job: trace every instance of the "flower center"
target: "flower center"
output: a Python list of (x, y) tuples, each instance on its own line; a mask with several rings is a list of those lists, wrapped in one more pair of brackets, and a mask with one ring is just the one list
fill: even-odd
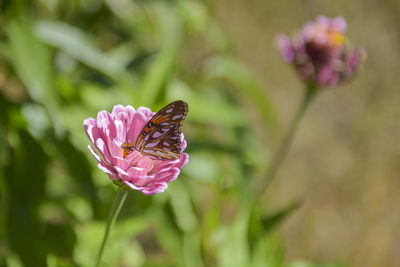
[(121, 148), (123, 153), (123, 158), (124, 158), (130, 154), (128, 153), (130, 153), (134, 150), (133, 143), (127, 143), (127, 142), (123, 144)]
[(324, 28), (320, 27), (316, 27), (315, 31), (313, 35), (313, 38), (311, 38), (311, 42), (318, 44), (322, 46), (332, 47), (332, 48), (341, 46), (343, 45), (345, 40), (344, 36), (341, 32), (334, 30)]
[(334, 31), (330, 33), (331, 39), (334, 46), (338, 46), (343, 45), (344, 41), (344, 37), (342, 33), (335, 31)]

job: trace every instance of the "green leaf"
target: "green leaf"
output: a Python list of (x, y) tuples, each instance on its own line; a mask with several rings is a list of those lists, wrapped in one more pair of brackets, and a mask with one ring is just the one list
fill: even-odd
[(201, 32), (205, 30), (210, 18), (209, 17), (208, 11), (203, 4), (195, 1), (178, 1), (178, 10), (179, 14), (184, 20), (189, 32)]
[(25, 19), (16, 19), (6, 25), (6, 30), (9, 40), (2, 51), (4, 55), (11, 63), (14, 67), (19, 77), (22, 81), (27, 89), (30, 95), (35, 101), (44, 105), (48, 112), (48, 116), (51, 118), (57, 134), (59, 136), (63, 135), (64, 130), (59, 113), (53, 81), (52, 64), (51, 54), (49, 48), (45, 46), (36, 39), (32, 32), (31, 26), (31, 22)]
[(11, 267), (22, 267), (24, 266), (19, 257), (15, 253), (9, 252), (6, 256), (5, 258), (6, 262), (6, 266)]
[[(156, 237), (163, 250), (167, 252), (171, 256), (172, 266), (185, 266), (184, 262), (183, 249), (183, 234), (178, 227), (174, 224), (172, 218), (169, 216), (167, 208), (159, 205), (157, 208), (153, 208), (151, 215), (152, 221), (156, 222), (154, 226), (155, 227)], [(165, 263), (168, 264), (168, 262)]]
[(282, 241), (279, 233), (274, 233), (266, 237), (264, 235), (258, 239), (256, 244), (252, 251), (252, 267), (282, 267), (284, 263), (284, 250)]
[(214, 79), (222, 79), (227, 81), (233, 85), (232, 89), (235, 89), (234, 93), (240, 93), (249, 98), (250, 101), (256, 106), (263, 116), (265, 122), (270, 129), (275, 129), (278, 123), (278, 119), (270, 98), (263, 88), (260, 81), (245, 67), (233, 58), (229, 57), (221, 57), (217, 56), (208, 60), (205, 65), (205, 72), (208, 77)]
[(201, 267), (204, 266), (203, 259), (202, 261), (201, 246), (201, 242), (200, 238), (201, 236), (199, 231), (196, 231), (192, 233), (186, 233), (183, 238), (183, 251), (185, 263), (185, 266), (197, 267)]
[(163, 47), (149, 67), (144, 78), (141, 88), (142, 95), (141, 96), (142, 105), (149, 106), (153, 106), (161, 90), (163, 85), (166, 81), (169, 75), (172, 71), (175, 65), (175, 60), (178, 46), (178, 42), (171, 42)]
[(261, 213), (261, 206), (253, 206), (252, 209), (249, 229), (248, 236), (250, 246), (253, 251), (257, 250), (257, 246), (260, 246), (267, 235), (273, 233), (273, 230), (279, 226), (290, 214), (300, 206), (301, 202), (297, 200), (297, 202), (292, 203), (286, 207), (270, 215), (264, 216)]
[(197, 219), (192, 206), (190, 197), (187, 189), (181, 181), (177, 180), (171, 185), (168, 191), (170, 198), (171, 207), (175, 217), (177, 225), (179, 226), (182, 231), (187, 232), (193, 232), (198, 226)]
[[(41, 237), (44, 241), (43, 248), (46, 253), (51, 253), (58, 256), (63, 257), (70, 257), (71, 255), (77, 239), (76, 235), (73, 229), (71, 224), (63, 223), (47, 223), (42, 227), (45, 229), (44, 233)], [(58, 241), (62, 240), (62, 242)]]
[(124, 64), (126, 63), (126, 59), (122, 60), (118, 57), (113, 56), (109, 56), (102, 52), (97, 46), (93, 38), (80, 29), (61, 22), (46, 20), (42, 20), (35, 25), (35, 33), (42, 41), (63, 51), (75, 59), (100, 72), (117, 81), (120, 76), (131, 76), (126, 71)]
[[(73, 257), (75, 262), (81, 265), (86, 266), (91, 266), (94, 264), (97, 254), (97, 252), (100, 246), (104, 232), (105, 227), (105, 223), (101, 222), (91, 222), (87, 224), (80, 225), (76, 228), (77, 238), (77, 243), (74, 248)], [(106, 252), (104, 256), (106, 256)]]
[(185, 101), (189, 104), (189, 110), (188, 119), (196, 122), (208, 124), (216, 123), (216, 124), (224, 126), (243, 126), (247, 124), (245, 115), (243, 110), (221, 99), (213, 98), (207, 95), (197, 94), (193, 93), (186, 84), (181, 81), (176, 80), (171, 82), (168, 88), (168, 93), (167, 98), (171, 101), (178, 99), (181, 99)]
[[(127, 98), (123, 91), (116, 88), (104, 88), (96, 84), (92, 83), (87, 83), (81, 86), (81, 97), (84, 104), (93, 111), (106, 110), (109, 112), (111, 112), (114, 105), (117, 103), (124, 105), (130, 104), (130, 98)], [(96, 115), (97, 114), (93, 114), (92, 117)]]
[[(144, 254), (141, 247), (134, 238), (138, 234), (148, 227), (149, 223), (144, 216), (139, 218), (133, 218), (117, 221), (111, 232), (110, 239), (107, 244), (107, 248), (104, 253), (102, 263), (103, 261), (104, 266), (117, 266), (121, 265), (128, 266), (140, 266), (144, 261)], [(105, 230), (105, 222), (91, 222), (77, 227), (77, 233), (78, 241), (74, 251), (74, 260), (79, 264), (86, 266), (92, 266), (96, 258)]]
[(263, 217), (261, 221), (263, 228), (264, 231), (267, 232), (272, 230), (282, 223), (289, 215), (299, 207), (300, 207), (301, 203), (300, 200), (289, 205), (283, 209), (275, 213), (265, 217)]
[(185, 174), (201, 182), (206, 182), (214, 184), (218, 183), (217, 177), (222, 175), (223, 172), (221, 168), (218, 164), (216, 155), (210, 155), (210, 153), (200, 152), (194, 152), (190, 154), (190, 160), (183, 170)]
[(232, 267), (249, 266), (250, 262), (250, 253), (247, 238), (248, 225), (249, 221), (250, 213), (247, 205), (243, 205), (236, 219), (232, 223), (231, 225), (222, 227), (216, 237), (218, 241), (219, 247), (217, 253), (217, 266), (224, 267)]
[[(20, 130), (17, 137), (19, 141), (7, 167), (4, 174), (10, 198), (9, 199), (7, 230), (8, 241), (10, 248), (16, 252), (25, 266), (45, 266), (46, 256), (46, 250), (42, 248), (48, 243), (48, 236), (43, 237), (43, 232), (46, 228), (43, 229), (43, 223), (37, 215), (39, 205), (44, 201), (45, 197), (46, 168), (50, 159), (41, 146), (27, 131)], [(69, 248), (64, 246), (61, 242), (54, 244), (55, 249), (62, 251), (68, 254)], [(70, 246), (73, 242), (64, 245)]]
[(52, 90), (52, 74), (51, 55), (49, 49), (39, 42), (33, 35), (31, 27), (31, 22), (23, 19), (16, 19), (6, 25), (6, 31), (9, 41), (5, 47), (6, 51), (2, 52), (10, 61), (14, 67), (18, 75), (22, 80), (32, 98), (36, 101), (42, 103), (46, 101), (46, 96), (50, 95), (50, 90)]

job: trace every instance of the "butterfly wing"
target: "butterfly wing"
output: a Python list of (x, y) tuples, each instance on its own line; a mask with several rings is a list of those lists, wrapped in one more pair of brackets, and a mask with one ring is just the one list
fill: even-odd
[(165, 160), (174, 159), (180, 157), (181, 145), (180, 135), (182, 130), (182, 126), (188, 111), (188, 106), (186, 102), (179, 100), (169, 104), (163, 108), (152, 117), (143, 128), (138, 137), (134, 145), (135, 149), (145, 155), (151, 156), (161, 160)]

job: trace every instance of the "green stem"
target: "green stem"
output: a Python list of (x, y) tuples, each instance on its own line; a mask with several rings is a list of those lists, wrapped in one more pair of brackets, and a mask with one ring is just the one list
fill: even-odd
[(293, 140), (294, 135), (303, 116), (306, 110), (318, 90), (315, 86), (309, 85), (305, 90), (303, 98), (295, 116), (295, 117), (291, 123), (289, 128), (286, 134), (274, 156), (271, 163), (266, 176), (261, 185), (259, 185), (256, 195), (256, 198), (259, 199), (268, 187), (277, 173), (286, 155)]
[(96, 262), (95, 267), (98, 267), (101, 261), (101, 260), (105, 246), (109, 238), (109, 235), (112, 228), (120, 211), (128, 193), (128, 191), (124, 190), (119, 187), (112, 206), (107, 222), (106, 230), (105, 233), (100, 250), (98, 254)]

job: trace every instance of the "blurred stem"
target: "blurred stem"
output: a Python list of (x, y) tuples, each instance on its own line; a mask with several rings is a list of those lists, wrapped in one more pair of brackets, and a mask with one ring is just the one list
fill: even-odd
[(120, 211), (128, 193), (128, 191), (124, 190), (119, 187), (115, 197), (110, 213), (108, 218), (107, 223), (105, 234), (103, 240), (96, 262), (95, 267), (98, 267), (100, 263), (103, 253), (106, 244), (109, 238), (109, 235), (112, 228)]
[(268, 170), (266, 177), (258, 188), (256, 199), (260, 198), (266, 190), (276, 175), (288, 151), (293, 140), (294, 135), (303, 116), (309, 105), (311, 101), (319, 90), (313, 85), (308, 85), (305, 89), (302, 101), (292, 122), (291, 123), (289, 128), (273, 158)]

